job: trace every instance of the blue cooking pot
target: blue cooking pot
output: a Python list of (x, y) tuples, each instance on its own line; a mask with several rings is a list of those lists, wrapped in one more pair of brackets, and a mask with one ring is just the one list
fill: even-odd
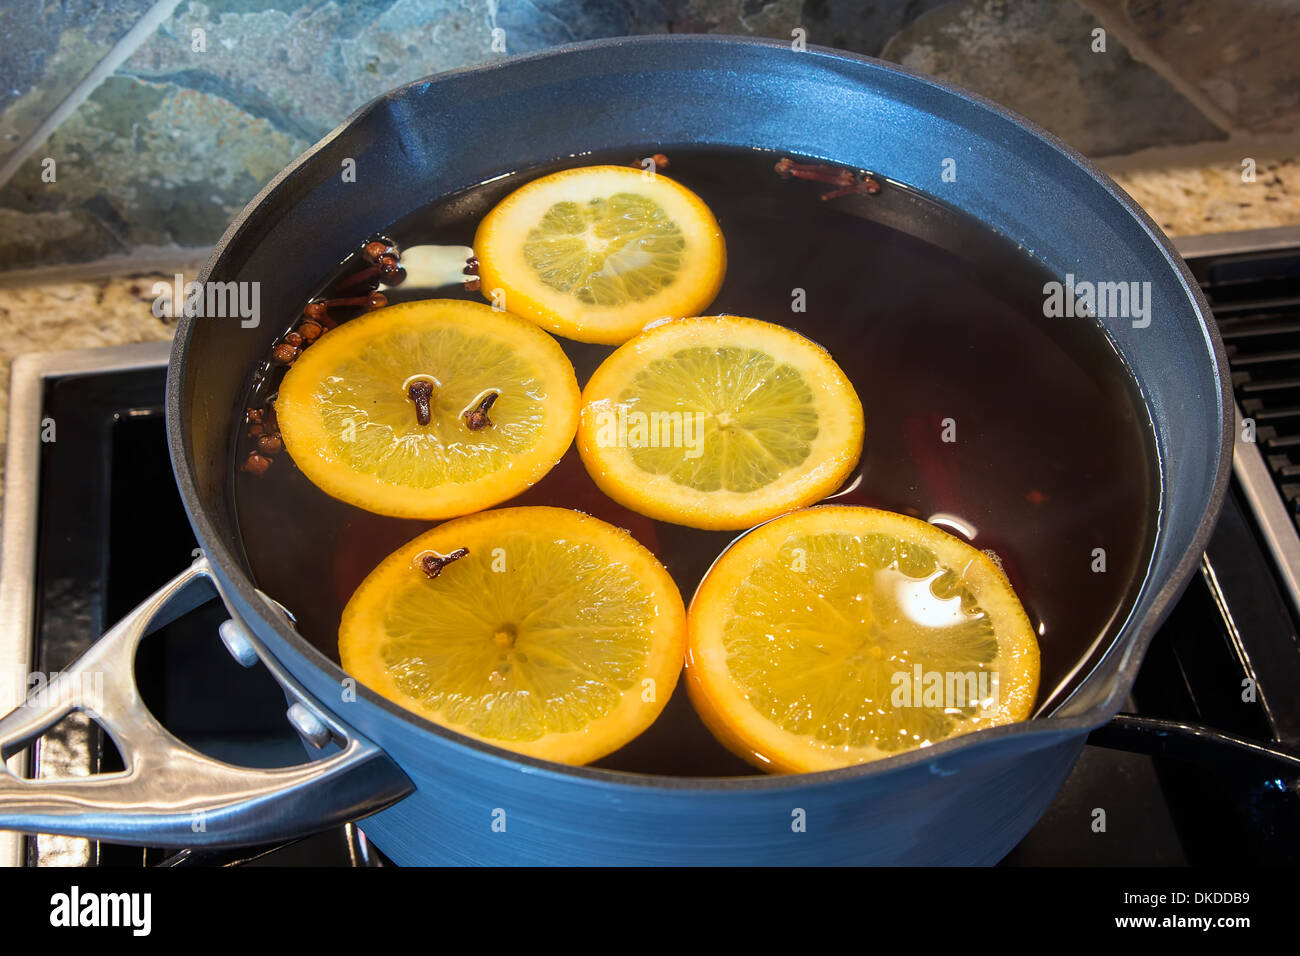
[[(166, 415), (175, 476), (204, 555), (107, 635), (62, 680), (93, 669), (110, 675), (94, 713), (125, 755), (126, 772), (73, 781), (0, 779), (0, 827), (154, 845), (246, 844), (287, 837), (363, 817), (369, 839), (397, 863), (634, 864), (992, 863), (1012, 849), (1053, 801), (1092, 729), (1107, 724), (1130, 692), (1143, 652), (1198, 561), (1228, 484), (1233, 411), (1223, 347), (1198, 288), (1162, 233), (1112, 182), (1059, 140), (980, 97), (876, 60), (825, 49), (711, 36), (614, 38), (416, 81), (369, 104), (279, 175), (229, 227), (199, 280), (260, 282), (266, 315), (293, 315), (354, 242), (428, 202), (505, 173), (576, 153), (651, 143), (763, 147), (852, 167), (934, 194), (1017, 243), (1054, 273), (1149, 280), (1152, 320), (1145, 328), (1115, 317), (1101, 320), (1138, 382), (1156, 432), (1160, 484), (1153, 552), (1130, 615), (1068, 699), (1034, 720), (972, 733), (874, 763), (816, 774), (717, 778), (665, 777), (550, 764), (489, 746), (439, 727), (350, 682), (338, 666), (300, 636), (282, 611), (256, 588), (243, 562), (227, 486), (247, 372), (267, 353), (278, 328), (245, 329), (232, 320), (180, 319), (169, 369)], [(135, 647), (153, 615), (198, 579), (214, 585), (232, 615), (220, 635), (239, 660), (268, 666), (291, 698), (290, 718), (320, 758), (302, 766), (271, 771), (230, 767), (196, 753), (170, 736), (143, 708), (132, 675)], [(56, 688), (0, 721), (0, 752), (10, 756), (70, 710)], [(962, 175), (939, 186), (945, 157), (959, 160)], [(355, 162), (356, 182), (339, 175), (347, 159)]]

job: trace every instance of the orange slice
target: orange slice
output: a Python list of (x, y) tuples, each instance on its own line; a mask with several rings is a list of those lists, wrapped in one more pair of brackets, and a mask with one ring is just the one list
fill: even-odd
[(695, 594), (688, 615), (687, 689), (699, 715), (723, 745), (763, 769), (780, 773), (826, 770), (891, 756), (960, 734), (1028, 718), (1038, 689), (1039, 650), (1033, 627), (1007, 579), (987, 555), (930, 524), (902, 515), (861, 507), (825, 506), (796, 512), (763, 525), (738, 540), (717, 561)]
[(474, 242), (483, 294), (501, 307), (525, 317), (558, 335), (584, 342), (619, 344), (655, 319), (699, 314), (715, 298), (724, 278), (726, 260), (724, 238), (712, 213), (697, 195), (665, 176), (617, 166), (592, 166), (567, 170), (534, 180), (507, 196), (480, 223)]
[(703, 529), (742, 529), (833, 494), (854, 469), (860, 455), (863, 432), (863, 409), (848, 379), (823, 348), (785, 327), (738, 316), (683, 319), (655, 326), (625, 344), (599, 366), (584, 390), (578, 445), (583, 462), (600, 489), (625, 506), (653, 518)]
[[(379, 309), (328, 332), (302, 353), (283, 380), (274, 405), (285, 445), (298, 468), (323, 491), (366, 510), (393, 516), (438, 519), (471, 513), (512, 498), (540, 480), (565, 453), (576, 429), (579, 395), (573, 368), (557, 342), (530, 322), (478, 303), (455, 300), (426, 300)], [(411, 390), (420, 383), (427, 385), (428, 421), (422, 424)], [(493, 395), (484, 417), (473, 414)]]
[[(575, 511), (545, 506), (491, 511), (445, 523), (398, 549), (368, 576), (345, 607), (339, 631), (341, 662), (347, 672), (392, 701), (452, 730), (513, 751), (558, 762), (582, 764), (611, 752), (637, 736), (654, 721), (671, 695), (683, 663), (685, 612), (676, 585), (652, 554), (623, 530)], [(432, 579), (423, 567), (428, 557), (451, 558)]]

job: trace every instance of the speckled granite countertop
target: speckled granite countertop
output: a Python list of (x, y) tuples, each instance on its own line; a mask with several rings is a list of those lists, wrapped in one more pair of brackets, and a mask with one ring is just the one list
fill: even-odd
[(175, 327), (175, 320), (155, 318), (152, 312), (154, 297), (151, 291), (153, 282), (167, 277), (160, 275), (140, 275), (0, 287), (0, 435), (7, 438), (10, 367), (15, 356), (30, 352), (89, 348), (170, 339)]
[(1243, 181), (1243, 169), (1239, 164), (1231, 163), (1184, 167), (1170, 167), (1114, 174), (1115, 181), (1129, 193), (1171, 237), (1285, 226), (1300, 225), (1300, 159), (1294, 158), (1258, 162), (1253, 181)]
[[(7, 430), (9, 367), (14, 356), (27, 352), (94, 347), (171, 338), (175, 321), (152, 316), (152, 282), (171, 279), (172, 269), (166, 274), (145, 274), (5, 287), (0, 276), (0, 436)], [(1253, 182), (1243, 182), (1240, 165), (1228, 164), (1165, 168), (1115, 174), (1115, 178), (1171, 237), (1300, 224), (1300, 159), (1261, 161)], [(192, 279), (198, 264), (183, 271)]]

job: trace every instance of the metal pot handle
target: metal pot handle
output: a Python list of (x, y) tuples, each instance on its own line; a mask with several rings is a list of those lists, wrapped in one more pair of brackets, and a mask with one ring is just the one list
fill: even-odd
[[(286, 716), (306, 739), (321, 750), (333, 741), (339, 752), (298, 766), (276, 769), (251, 769), (230, 765), (197, 752), (167, 731), (145, 707), (135, 680), (135, 653), (152, 619), (178, 594), (204, 577), (221, 593), (206, 557), (200, 556), (190, 567), (163, 586), (102, 636), (79, 660), (0, 720), (0, 829), (66, 835), (141, 846), (249, 845), (298, 837), (362, 817), (391, 805), (414, 789), (409, 779), (378, 746), (322, 708), (261, 644), (233, 618), (220, 625), (221, 637), (241, 665), (250, 666), (261, 660), (292, 700)], [(112, 736), (127, 769), (75, 779), (23, 780), (5, 769), (4, 762), (75, 710), (87, 713)], [(86, 699), (87, 677), (95, 687), (94, 701)]]

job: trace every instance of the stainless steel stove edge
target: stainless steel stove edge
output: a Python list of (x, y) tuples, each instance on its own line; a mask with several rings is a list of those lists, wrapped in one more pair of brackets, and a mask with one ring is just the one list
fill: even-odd
[[(35, 595), (31, 586), (35, 568), (37, 540), (37, 510), (40, 478), (41, 408), (47, 379), (89, 373), (167, 366), (171, 342), (161, 341), (102, 348), (25, 354), (17, 357), (11, 365), (7, 443), (5, 456), (3, 516), (0, 520), (0, 682), (25, 687), (32, 666)], [(24, 836), (0, 830), (0, 866), (21, 866), (24, 862)], [(22, 776), (28, 772), (26, 756), (20, 753), (5, 764), (9, 772)]]
[[(1300, 615), (1300, 534), (1274, 484), (1263, 455), (1255, 441), (1243, 441), (1242, 414), (1239, 406), (1236, 410), (1237, 425), (1233, 465), (1234, 476), (1247, 501), (1276, 565), (1279, 576), (1286, 588), (1293, 610)], [(1174, 240), (1176, 248), (1186, 260), (1300, 247), (1300, 225), (1186, 237)]]
[(1300, 246), (1300, 225), (1296, 225), (1179, 237), (1172, 240), (1176, 249), (1184, 259), (1194, 259), (1236, 254), (1267, 251)]

